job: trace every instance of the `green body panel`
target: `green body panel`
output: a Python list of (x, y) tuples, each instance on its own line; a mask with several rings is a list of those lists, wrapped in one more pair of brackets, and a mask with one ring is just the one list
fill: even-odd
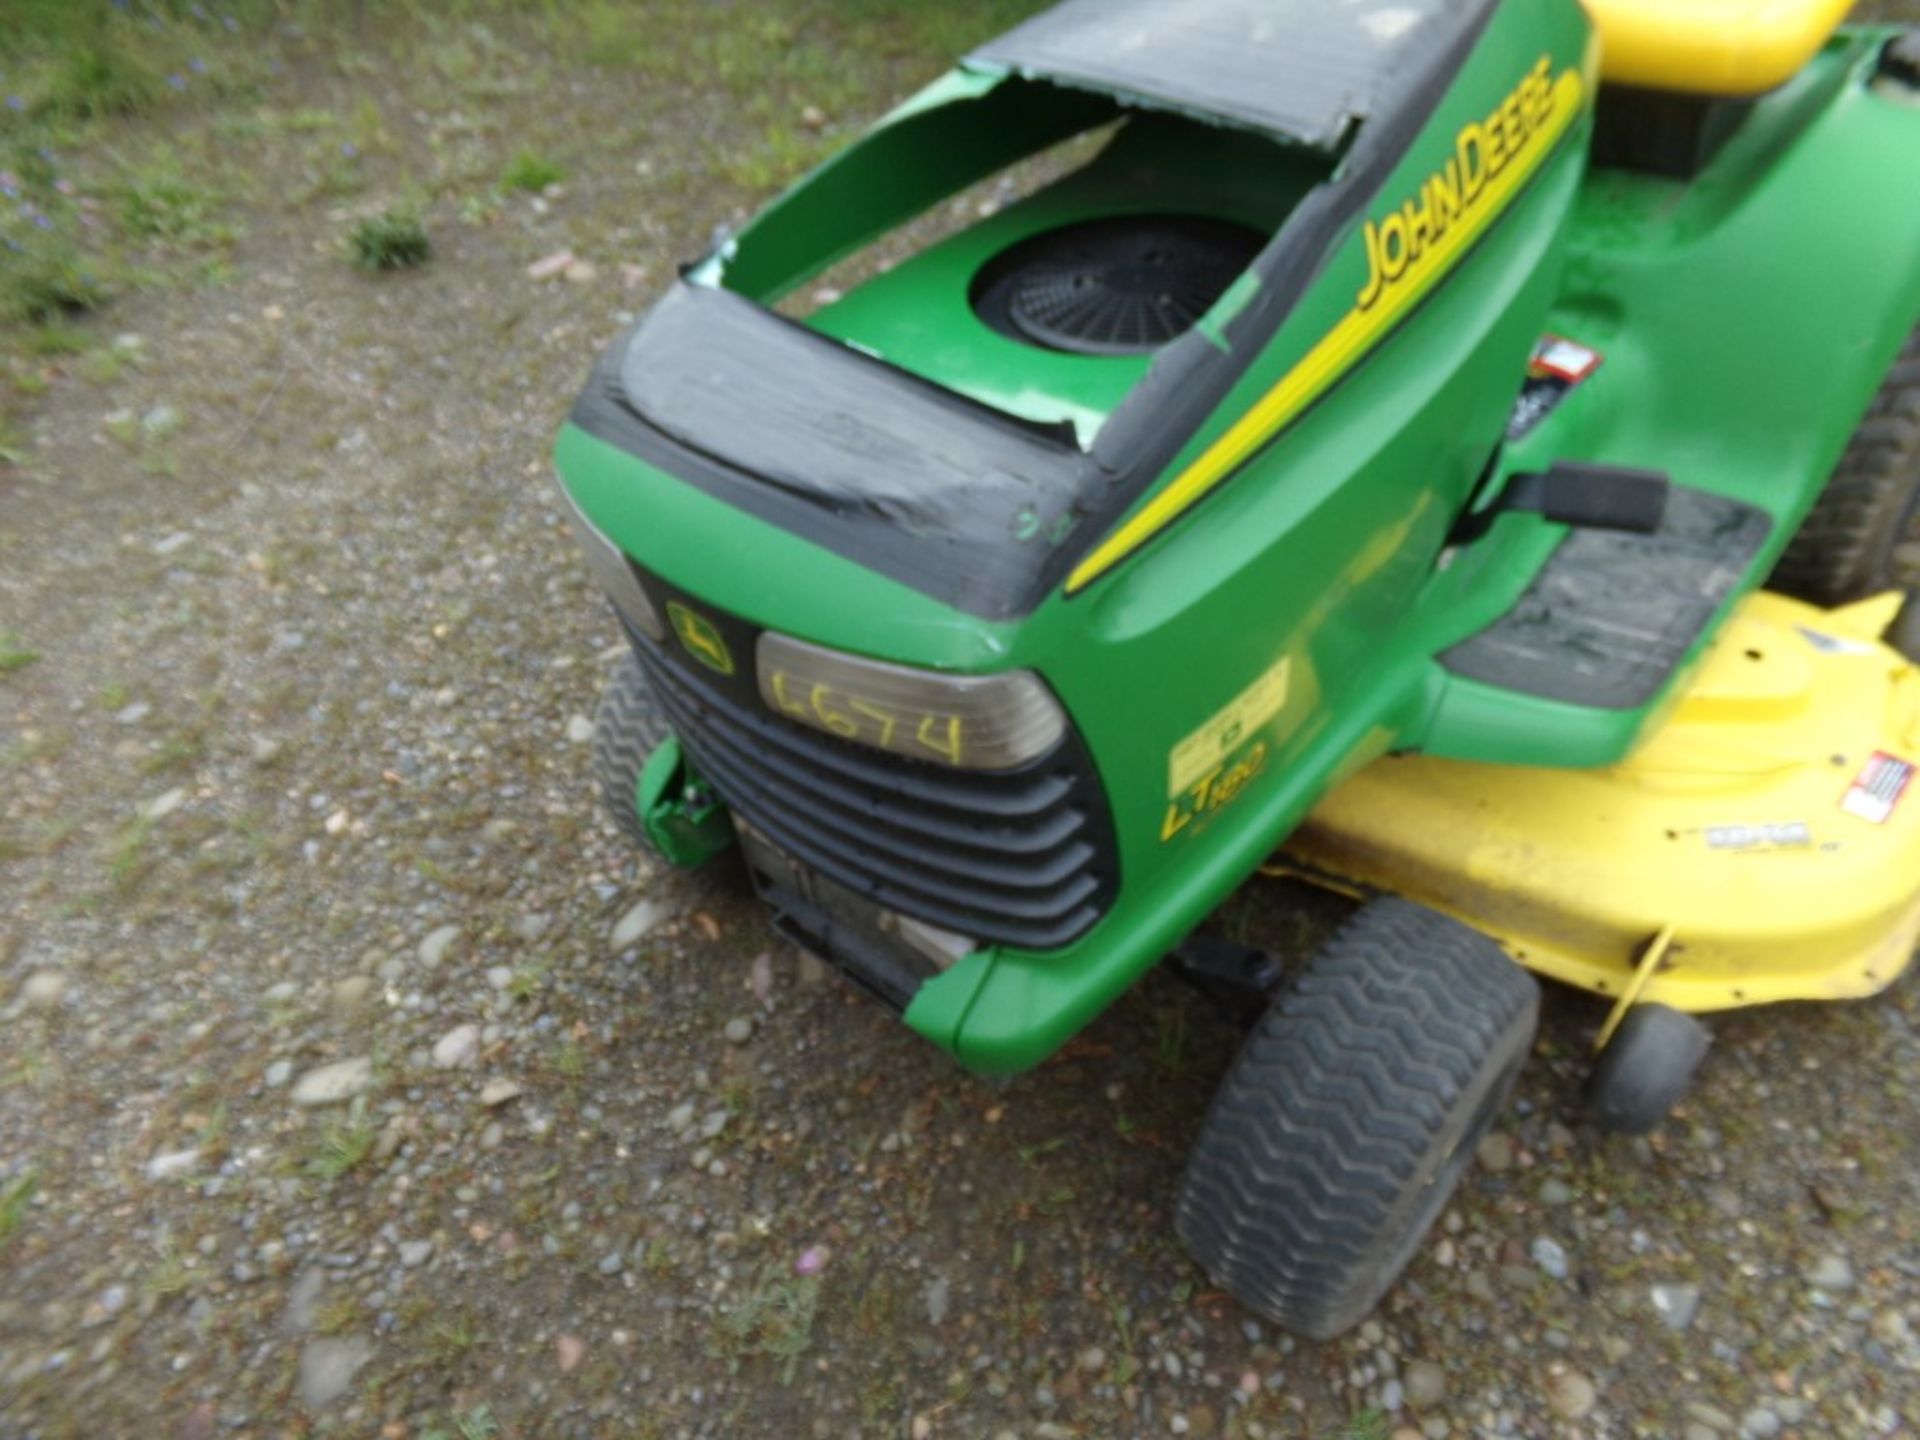
[(695, 868), (736, 845), (736, 835), (729, 811), (700, 781), (676, 737), (670, 736), (650, 754), (635, 784), (635, 808), (647, 833), (664, 858), (678, 867)]
[[(1113, 808), (1123, 884), (1111, 911), (1071, 948), (1046, 954), (982, 950), (922, 987), (906, 1020), (976, 1070), (1010, 1072), (1042, 1061), (1205, 918), (1345, 774), (1396, 748), (1549, 765), (1601, 765), (1624, 755), (1666, 699), (1627, 712), (1580, 709), (1453, 678), (1432, 657), (1508, 610), (1566, 532), (1533, 515), (1504, 515), (1479, 542), (1446, 552), (1448, 530), (1482, 479), (1536, 337), (1553, 330), (1604, 352), (1603, 370), (1501, 459), (1494, 479), (1564, 458), (1666, 468), (1677, 481), (1759, 504), (1776, 520), (1772, 541), (1746, 580), (1757, 584), (1812, 500), (1920, 307), (1920, 227), (1908, 198), (1920, 193), (1920, 111), (1867, 93), (1872, 36), (1837, 40), (1802, 77), (1763, 103), (1710, 173), (1692, 185), (1585, 169), (1586, 117), (1453, 274), (1335, 390), (1185, 516), (1080, 595), (1054, 594), (1017, 624), (968, 617), (721, 502), (570, 426), (556, 454), (568, 490), (602, 530), (666, 580), (746, 619), (818, 643), (923, 667), (970, 672), (1029, 666), (1047, 678), (1085, 739)], [(1020, 231), (1100, 210), (1099, 182), (1083, 176), (925, 254), (815, 317), (818, 326), (1004, 408), (1056, 404), (1087, 420), (1112, 407), (1105, 381), (1052, 374), (1024, 400), (997, 386), (971, 314), (935, 322), (956, 275)], [(1443, 163), (1461, 126), (1484, 115), (1543, 54), (1592, 78), (1588, 27), (1573, 4), (1505, 6), (1368, 214), (1386, 213)], [(1331, 251), (1316, 282), (1230, 395), (1166, 472), (1176, 476), (1350, 311), (1370, 269), (1357, 227)], [(1263, 754), (1220, 807), (1171, 828), (1171, 754), (1284, 658), (1289, 665), (1286, 703), (1247, 733)], [(766, 231), (761, 284), (799, 274), (801, 246)], [(752, 232), (714, 276), (737, 288)], [(977, 97), (979, 77), (960, 76), (951, 93)], [(877, 203), (844, 228), (851, 235), (886, 208)], [(941, 109), (938, 86), (914, 113)]]
[(831, 159), (768, 206), (703, 267), (705, 276), (764, 303), (777, 299), (882, 234), (962, 188), (1047, 145), (1116, 118), (1114, 102), (1094, 94), (959, 70), (943, 77), (883, 120), (857, 147)]
[[(1603, 371), (1504, 459), (1508, 471), (1543, 468), (1556, 457), (1662, 468), (1680, 483), (1758, 504), (1775, 519), (1773, 533), (1748, 580), (1762, 580), (1817, 495), (1920, 311), (1920, 155), (1920, 107), (1873, 94), (1865, 85), (1888, 31), (1843, 32), (1801, 76), (1763, 102), (1707, 174), (1689, 184), (1618, 171), (1591, 173), (1574, 217), (1568, 273), (1547, 326), (1605, 353)], [(1512, 695), (1447, 677), (1429, 727), (1406, 738), (1408, 747), (1463, 758), (1564, 766), (1605, 765), (1625, 754), (1661, 708), (1601, 713)], [(1473, 586), (1421, 607), (1435, 648), (1454, 639), (1449, 608), (1468, 602), (1477, 624), (1507, 609), (1534, 573), (1535, 553), (1519, 546), (1514, 562), (1475, 576)]]

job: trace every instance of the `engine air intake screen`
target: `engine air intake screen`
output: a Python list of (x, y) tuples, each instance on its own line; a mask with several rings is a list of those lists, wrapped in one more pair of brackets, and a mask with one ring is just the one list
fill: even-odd
[(1002, 335), (1047, 349), (1091, 356), (1139, 355), (1155, 350), (1191, 328), (1249, 266), (1266, 238), (1257, 230), (1227, 222), (1191, 216), (1121, 216), (1084, 222), (1035, 235), (1006, 250), (982, 269), (973, 285), (973, 303), (982, 320)]

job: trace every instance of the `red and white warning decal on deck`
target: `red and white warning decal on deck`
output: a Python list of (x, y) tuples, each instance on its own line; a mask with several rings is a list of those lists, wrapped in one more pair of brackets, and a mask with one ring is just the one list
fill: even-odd
[(1875, 751), (1840, 802), (1845, 812), (1875, 824), (1884, 824), (1895, 812), (1915, 773), (1914, 765), (1888, 753)]

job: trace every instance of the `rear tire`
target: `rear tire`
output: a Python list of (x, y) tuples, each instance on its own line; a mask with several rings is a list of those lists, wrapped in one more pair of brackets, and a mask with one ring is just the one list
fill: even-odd
[(1920, 506), (1920, 328), (1909, 337), (1829, 481), (1775, 567), (1769, 587), (1819, 605), (1838, 606), (1899, 586), (1894, 564), (1895, 551), (1910, 532)]
[(594, 739), (594, 772), (604, 805), (620, 829), (637, 847), (654, 856), (660, 853), (643, 825), (636, 804), (636, 788), (646, 761), (671, 732), (669, 724), (636, 658), (629, 654), (622, 658), (602, 694), (596, 719)]
[(1363, 1320), (1410, 1260), (1505, 1101), (1530, 1050), (1538, 1018), (1539, 988), (1493, 941), (1462, 924), (1406, 900), (1388, 897), (1361, 909), (1276, 1000), (1246, 1043), (1214, 1102), (1191, 1156), (1178, 1205), (1177, 1231), (1201, 1265), (1243, 1304), (1289, 1330), (1318, 1340), (1333, 1337)]

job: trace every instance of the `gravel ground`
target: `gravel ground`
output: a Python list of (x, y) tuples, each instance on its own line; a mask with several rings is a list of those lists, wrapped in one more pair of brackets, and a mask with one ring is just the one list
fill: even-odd
[[(1429, 1244), (1372, 1322), (1336, 1344), (1294, 1344), (1211, 1292), (1170, 1236), (1180, 1159), (1236, 1037), (1184, 988), (1155, 976), (1039, 1073), (1002, 1085), (971, 1079), (772, 937), (736, 882), (653, 873), (591, 808), (586, 776), (595, 695), (620, 647), (561, 527), (546, 449), (592, 355), (757, 182), (707, 174), (713, 154), (759, 155), (765, 124), (707, 85), (586, 65), (505, 23), (427, 36), (481, 56), (460, 73), (375, 30), (330, 64), (277, 67), (261, 113), (343, 112), (378, 96), (381, 186), (428, 174), (432, 265), (374, 281), (342, 264), (336, 238), (367, 200), (276, 199), (287, 139), (188, 111), (172, 122), (186, 163), (221, 167), (243, 226), (219, 285), (171, 285), (123, 299), (91, 323), (97, 365), (49, 360), (20, 466), (0, 470), (0, 622), (41, 657), (0, 675), (0, 1436), (769, 1436), (1724, 1437), (1913, 1435), (1920, 1424), (1920, 989), (1911, 980), (1877, 1003), (1731, 1017), (1697, 1096), (1652, 1142), (1609, 1141), (1579, 1123), (1575, 1099), (1597, 1007), (1556, 992), (1519, 1099)], [(461, 203), (462, 166), (497, 165), (533, 131), (566, 156), (569, 179), (544, 195)], [(1265, 884), (1232, 903), (1234, 929), (1295, 954), (1328, 925), (1325, 901)], [(858, 96), (802, 124), (831, 133), (927, 72), (933, 56), (877, 30)], [(529, 264), (566, 249), (581, 263), (534, 281)], [(772, 93), (799, 114), (808, 76)]]

